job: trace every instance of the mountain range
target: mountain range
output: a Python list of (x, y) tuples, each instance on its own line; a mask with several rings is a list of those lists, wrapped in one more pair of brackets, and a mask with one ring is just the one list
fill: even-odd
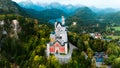
[(26, 7), (19, 6), (16, 2), (14, 2), (11, 0), (0, 0), (0, 14), (17, 14), (22, 15), (28, 17), (39, 19), (45, 20), (46, 18), (46, 20), (58, 18), (62, 16), (62, 15), (66, 15), (64, 16), (68, 15), (63, 11), (59, 9), (55, 8), (47, 9), (40, 11), (35, 10), (30, 8), (29, 9)]
[[(73, 12), (77, 9), (81, 7), (88, 7), (86, 6), (78, 4), (76, 5), (68, 4), (68, 5), (57, 3), (59, 2), (54, 2), (49, 4), (45, 3), (44, 4), (38, 3), (34, 3), (30, 0), (26, 0), (18, 3), (21, 7), (24, 7), (28, 9), (33, 9), (39, 11), (43, 10), (48, 9), (56, 8), (61, 10), (67, 13), (69, 13)], [(119, 11), (119, 9), (109, 8), (101, 8), (103, 9), (99, 8), (93, 6), (88, 8), (92, 9), (91, 10), (97, 13), (102, 12), (106, 12), (106, 13)]]
[(28, 0), (21, 2), (17, 4), (17, 3), (10, 0), (0, 0), (0, 14), (4, 14), (8, 13), (11, 14), (11, 13), (15, 14), (19, 14), (25, 16), (32, 17), (30, 18), (35, 18), (41, 20), (48, 20), (60, 18), (63, 14), (65, 16), (67, 20), (74, 20), (72, 21), (77, 20), (78, 22), (82, 22), (81, 21), (85, 23), (86, 22), (92, 22), (96, 20), (97, 19), (104, 19), (104, 22), (108, 22), (113, 21), (111, 22), (119, 23), (120, 19), (118, 18), (120, 18), (120, 14), (119, 10), (118, 10), (111, 8), (101, 9), (94, 7), (88, 7), (80, 5), (74, 5), (68, 4), (70, 5), (65, 5), (58, 3), (54, 2), (56, 3), (44, 4), (35, 4), (31, 2), (33, 1)]
[(35, 4), (31, 2), (33, 1), (25, 1), (18, 3), (21, 7), (24, 7), (28, 9), (33, 9), (39, 11), (41, 11), (46, 9), (50, 9), (54, 8), (59, 9), (67, 13), (70, 13), (76, 10), (77, 8), (82, 7), (82, 5), (78, 5), (74, 6), (70, 4), (68, 5), (64, 5), (56, 2), (48, 4)]

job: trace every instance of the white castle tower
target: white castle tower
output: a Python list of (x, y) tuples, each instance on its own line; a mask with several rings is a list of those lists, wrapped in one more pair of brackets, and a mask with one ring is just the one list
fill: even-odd
[(63, 15), (62, 18), (62, 25), (65, 25), (65, 19)]

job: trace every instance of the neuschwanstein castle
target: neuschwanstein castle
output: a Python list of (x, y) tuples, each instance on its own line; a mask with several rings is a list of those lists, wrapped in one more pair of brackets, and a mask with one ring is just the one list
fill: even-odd
[(50, 53), (53, 54), (58, 54), (63, 53), (67, 54), (68, 52), (67, 53), (68, 49), (68, 45), (67, 41), (68, 43), (67, 33), (66, 29), (64, 16), (62, 16), (62, 23), (58, 22), (55, 22), (55, 26), (54, 24), (55, 28), (55, 31), (51, 32), (50, 37), (50, 41), (51, 42), (47, 43), (47, 51), (48, 57)]

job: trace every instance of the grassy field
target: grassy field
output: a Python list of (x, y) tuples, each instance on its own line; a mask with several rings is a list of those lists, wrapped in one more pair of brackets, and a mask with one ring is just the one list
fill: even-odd
[(117, 31), (120, 31), (120, 27), (111, 27)]
[(116, 39), (120, 39), (120, 36), (106, 36), (106, 38)]

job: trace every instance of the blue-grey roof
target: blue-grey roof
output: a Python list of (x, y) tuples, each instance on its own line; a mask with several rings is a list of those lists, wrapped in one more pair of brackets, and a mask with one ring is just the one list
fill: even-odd
[(51, 34), (55, 34), (54, 30), (53, 32), (52, 30)]

